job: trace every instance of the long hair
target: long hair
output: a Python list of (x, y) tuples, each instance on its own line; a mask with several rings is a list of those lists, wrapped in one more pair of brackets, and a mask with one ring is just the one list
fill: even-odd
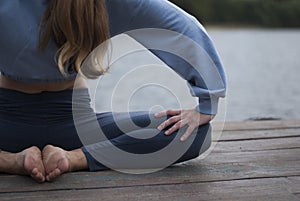
[[(57, 62), (60, 72), (64, 75), (74, 70), (78, 73), (81, 73), (81, 66), (84, 60), (92, 50), (102, 43), (109, 39), (109, 31), (108, 20), (104, 0), (49, 0), (49, 4), (41, 20), (39, 30), (39, 49), (43, 50), (46, 48), (50, 40), (54, 41), (58, 48), (57, 56), (58, 56)], [(87, 77), (93, 77), (101, 75), (106, 71), (103, 66), (100, 65), (100, 69), (95, 69), (92, 71), (93, 75), (84, 75)]]

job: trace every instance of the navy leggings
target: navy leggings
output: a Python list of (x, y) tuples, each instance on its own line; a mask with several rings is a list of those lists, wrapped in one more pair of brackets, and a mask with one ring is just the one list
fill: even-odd
[[(77, 105), (77, 125), (87, 128), (84, 139), (93, 139), (89, 142), (82, 142), (78, 134), (78, 128), (74, 125), (74, 121), (72, 103), (72, 90), (68, 90), (57, 92), (44, 92), (37, 94), (28, 94), (12, 90), (0, 88), (0, 149), (14, 153), (19, 152), (31, 146), (38, 146), (41, 150), (45, 146), (49, 144), (60, 147), (66, 150), (70, 150), (81, 148), (87, 159), (90, 171), (94, 171), (110, 169), (106, 164), (110, 164), (110, 156), (105, 154), (109, 148), (113, 146), (123, 151), (134, 154), (149, 154), (160, 150), (172, 143), (173, 148), (178, 148), (188, 142), (180, 142), (179, 138), (182, 133), (177, 132), (169, 136), (164, 135), (164, 131), (159, 131), (155, 128), (165, 119), (161, 118), (155, 118), (152, 113), (142, 111), (126, 113), (113, 113), (109, 112), (105, 113), (95, 114), (90, 106), (90, 99), (87, 89), (75, 89), (78, 95), (75, 101)], [(211, 133), (210, 124), (205, 124), (193, 133), (192, 141), (189, 147), (174, 163), (180, 162), (192, 159), (198, 156), (210, 146), (211, 140)], [(105, 135), (107, 139), (94, 139), (93, 135), (98, 131), (93, 124), (93, 118), (96, 119), (98, 124)], [(138, 138), (125, 134), (130, 131), (142, 136), (150, 131), (158, 134), (148, 138)], [(143, 166), (143, 161), (136, 161), (137, 167), (147, 168), (152, 165), (147, 163)], [(95, 150), (100, 154), (100, 159), (90, 153)], [(119, 125), (131, 125), (133, 121), (135, 126), (126, 126), (126, 132)], [(161, 157), (168, 157), (167, 154)], [(169, 152), (170, 156), (174, 153)]]

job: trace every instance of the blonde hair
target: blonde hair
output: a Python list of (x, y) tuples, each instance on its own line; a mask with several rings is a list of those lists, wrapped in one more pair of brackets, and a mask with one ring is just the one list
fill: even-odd
[[(57, 62), (60, 72), (65, 75), (69, 72), (74, 70), (78, 73), (82, 73), (81, 66), (84, 60), (92, 50), (102, 43), (109, 39), (109, 31), (108, 20), (104, 0), (50, 0), (48, 7), (45, 12), (40, 23), (39, 32), (39, 49), (45, 49), (51, 39), (53, 40), (58, 47), (58, 58)], [(103, 66), (100, 65), (100, 69), (95, 66), (93, 70), (89, 71), (89, 75), (83, 73), (87, 77), (93, 77), (101, 75), (106, 71)]]

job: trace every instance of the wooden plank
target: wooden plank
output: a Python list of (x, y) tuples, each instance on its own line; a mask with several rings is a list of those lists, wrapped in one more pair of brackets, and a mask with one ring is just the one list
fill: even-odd
[(222, 153), (227, 152), (232, 152), (253, 151), (269, 150), (282, 149), (291, 149), (300, 148), (300, 137), (288, 137), (290, 138), (286, 138), (266, 139), (253, 140), (241, 141), (232, 141), (218, 142), (217, 146), (214, 148), (214, 152)]
[(125, 187), (151, 185), (160, 185), (173, 184), (202, 182), (221, 181), (243, 179), (263, 178), (296, 176), (300, 174), (300, 149), (291, 149), (289, 150), (280, 150), (249, 152), (225, 153), (213, 153), (201, 161), (198, 159), (168, 168), (162, 171), (151, 174), (141, 175), (135, 175), (123, 174), (112, 171), (96, 172), (95, 173), (83, 172), (72, 173), (66, 174), (53, 183), (37, 184), (29, 178), (25, 177), (8, 175), (1, 176), (0, 185), (0, 193), (11, 192), (38, 191), (72, 189), (93, 188), (108, 188)]
[(295, 176), (297, 177), (288, 177), (286, 178), (288, 183), (289, 183), (289, 191), (292, 193), (296, 194), (300, 194), (300, 176)]
[(217, 140), (222, 141), (229, 141), (244, 140), (263, 139), (281, 138), (290, 137), (300, 137), (300, 129), (277, 129), (275, 130), (256, 130), (236, 131), (224, 131)]
[(215, 130), (233, 131), (236, 130), (260, 130), (273, 129), (294, 128), (300, 128), (300, 120), (277, 120), (273, 121), (253, 121), (233, 122), (225, 122), (225, 124), (221, 122), (213, 122), (212, 124)]
[(76, 201), (111, 200), (190, 200), (233, 200), (237, 201), (242, 200), (275, 200), (286, 199), (290, 201), (296, 201), (297, 197), (289, 192), (286, 187), (288, 185), (283, 178), (265, 179), (242, 180), (217, 182), (199, 183), (188, 184), (166, 185), (142, 186), (138, 186), (122, 188), (105, 188), (81, 190), (71, 190), (65, 191), (65, 190), (41, 192), (0, 194), (0, 200), (4, 201), (19, 200), (17, 199), (24, 200), (36, 201), (45, 200), (71, 200)]
[[(291, 201), (299, 201), (299, 199), (296, 195), (286, 194), (279, 194), (264, 196), (256, 196), (254, 193), (254, 196), (251, 196), (244, 198), (234, 200), (235, 201)], [(230, 199), (229, 199), (220, 199), (223, 201), (234, 201)], [(218, 201), (220, 201), (219, 199)]]
[[(221, 196), (219, 197), (215, 197), (212, 195), (203, 194), (199, 195), (183, 193), (180, 195), (164, 195), (164, 193), (159, 194), (151, 194), (141, 195), (140, 192), (136, 192), (135, 194), (126, 192), (121, 190), (124, 195), (115, 194), (115, 191), (109, 191), (95, 190), (80, 192), (75, 191), (71, 192), (60, 192), (56, 194), (52, 192), (42, 193), (41, 194), (35, 193), (33, 195), (23, 194), (17, 195), (13, 194), (8, 197), (1, 198), (2, 201), (54, 201), (99, 201), (125, 201), (123, 200), (134, 201), (140, 200), (147, 201), (168, 201), (172, 200), (179, 201), (234, 201), (299, 201), (299, 197), (296, 195), (285, 194), (265, 195), (256, 195), (245, 197), (241, 197), (225, 198)], [(147, 188), (142, 190), (149, 191), (149, 189)], [(129, 189), (132, 190), (140, 190), (142, 189)], [(108, 195), (110, 193), (113, 195)]]
[[(296, 162), (300, 161), (300, 149), (286, 149), (282, 150), (266, 150), (254, 152), (233, 152), (219, 153), (214, 151), (207, 156), (207, 157), (200, 161), (201, 157), (198, 158), (185, 163), (198, 163), (202, 165), (203, 163), (206, 164), (214, 164), (235, 163), (256, 163), (254, 162), (260, 163), (271, 162), (280, 163), (280, 162), (284, 163), (288, 163), (292, 161)], [(197, 164), (192, 164), (195, 165)]]
[(229, 123), (225, 129), (231, 128), (235, 131), (225, 131), (221, 137), (222, 141), (218, 143), (212, 153), (202, 160), (198, 159), (183, 163), (153, 174), (141, 175), (130, 175), (109, 171), (92, 173), (88, 172), (80, 172), (65, 174), (55, 182), (42, 184), (38, 184), (27, 177), (8, 175), (0, 175), (0, 200), (100, 200), (145, 200), (247, 200), (273, 200), (299, 200), (300, 163), (299, 130), (300, 120), (291, 121), (253, 122), (247, 124)]

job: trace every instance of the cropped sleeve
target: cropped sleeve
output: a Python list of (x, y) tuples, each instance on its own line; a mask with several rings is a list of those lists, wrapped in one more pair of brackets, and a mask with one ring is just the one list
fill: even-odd
[[(192, 95), (199, 98), (199, 103), (196, 109), (200, 112), (206, 114), (216, 114), (218, 107), (218, 101), (220, 97), (225, 97), (226, 91), (226, 78), (222, 63), (216, 50), (208, 34), (202, 25), (192, 16), (173, 4), (166, 0), (107, 0), (107, 7), (110, 23), (111, 35), (113, 36), (122, 33), (126, 33), (150, 50), (153, 53), (188, 82)], [(142, 29), (142, 31), (133, 31)]]

